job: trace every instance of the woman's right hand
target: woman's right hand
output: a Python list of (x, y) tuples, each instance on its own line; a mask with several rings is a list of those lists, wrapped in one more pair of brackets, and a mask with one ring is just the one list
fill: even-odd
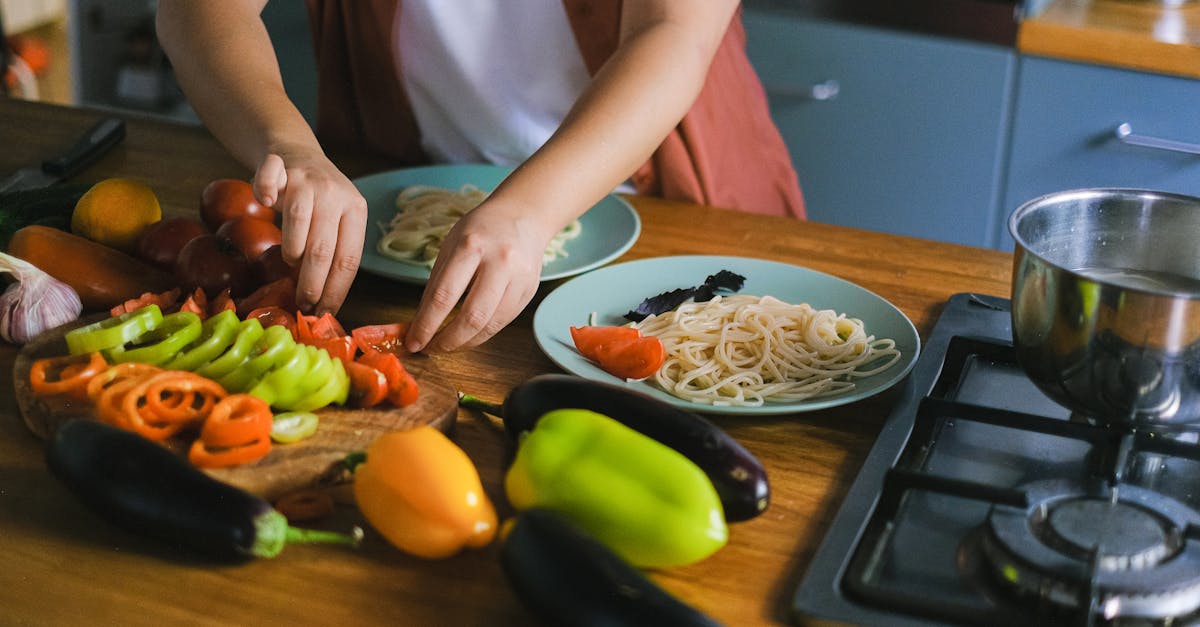
[(281, 213), (283, 238), (281, 251), (286, 262), (300, 268), (296, 303), (304, 310), (317, 314), (337, 312), (343, 303), (359, 267), (365, 235), (367, 208), (365, 200), (350, 180), (322, 154), (304, 150), (290, 151), (280, 150), (267, 155), (258, 167), (254, 179), (255, 194), (259, 201)]

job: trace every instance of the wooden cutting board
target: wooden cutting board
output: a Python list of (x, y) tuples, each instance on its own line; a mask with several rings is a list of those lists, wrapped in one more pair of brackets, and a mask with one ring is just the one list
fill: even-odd
[[(348, 480), (339, 463), (347, 454), (364, 450), (378, 435), (428, 424), (449, 434), (457, 418), (457, 394), (444, 380), (431, 358), (421, 355), (410, 355), (403, 359), (405, 367), (418, 382), (420, 393), (417, 403), (401, 408), (384, 405), (367, 409), (353, 409), (330, 406), (316, 412), (321, 421), (314, 436), (300, 442), (274, 445), (266, 457), (253, 464), (229, 468), (206, 470), (211, 476), (256, 494), (270, 501), (297, 489), (332, 486)], [(68, 351), (63, 337), (67, 331), (93, 319), (88, 319), (47, 331), (23, 347), (16, 358), (13, 371), (15, 396), (25, 424), (38, 437), (46, 439), (69, 418), (93, 418), (91, 406), (59, 396), (34, 396), (29, 381), (29, 371), (34, 360), (45, 357), (66, 355)], [(181, 438), (167, 443), (182, 455), (190, 441)]]

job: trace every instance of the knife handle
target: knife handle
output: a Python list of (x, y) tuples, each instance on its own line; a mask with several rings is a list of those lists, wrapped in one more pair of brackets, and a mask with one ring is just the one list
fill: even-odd
[(45, 173), (63, 179), (70, 177), (95, 161), (125, 137), (125, 122), (118, 118), (106, 118), (98, 123), (78, 140), (67, 152), (43, 162), (42, 168)]

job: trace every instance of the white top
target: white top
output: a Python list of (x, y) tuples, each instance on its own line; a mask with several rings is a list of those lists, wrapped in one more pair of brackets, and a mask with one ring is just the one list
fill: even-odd
[(448, 163), (491, 163), (513, 167), (526, 159), (551, 136), (590, 79), (560, 0), (403, 0), (393, 30), (404, 85), (422, 134), (422, 145), (433, 160)]

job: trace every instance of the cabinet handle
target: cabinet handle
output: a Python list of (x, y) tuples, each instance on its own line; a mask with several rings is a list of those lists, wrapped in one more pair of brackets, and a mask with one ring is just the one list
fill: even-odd
[(771, 94), (790, 99), (801, 100), (827, 101), (835, 99), (841, 90), (838, 80), (830, 79), (819, 83), (807, 86), (789, 85), (772, 85), (766, 89)]
[(1129, 123), (1122, 123), (1116, 127), (1114, 135), (1125, 144), (1196, 155), (1200, 155), (1200, 144), (1191, 143), (1168, 139), (1134, 134)]

